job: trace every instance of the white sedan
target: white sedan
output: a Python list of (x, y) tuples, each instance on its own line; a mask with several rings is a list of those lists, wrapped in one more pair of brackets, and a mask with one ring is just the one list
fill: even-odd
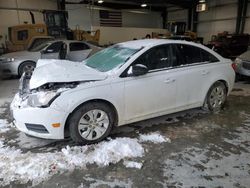
[(213, 51), (202, 45), (184, 41), (152, 39), (146, 39), (121, 43), (100, 51), (81, 64), (59, 60), (39, 65), (35, 70), (30, 80), (21, 79), (20, 93), (16, 95), (11, 105), (17, 128), (27, 134), (37, 137), (52, 139), (63, 139), (69, 135), (76, 142), (86, 144), (99, 142), (108, 136), (113, 127), (193, 108), (206, 106), (210, 111), (218, 111), (224, 104), (227, 96), (233, 87), (235, 76), (231, 60), (222, 57)]
[(0, 57), (0, 77), (13, 76), (21, 76), (25, 72), (31, 75), (36, 65), (37, 59), (66, 59), (72, 61), (82, 61), (96, 52), (101, 50), (101, 48), (88, 43), (87, 42), (70, 40), (51, 40), (52, 41), (45, 42), (37, 46), (32, 46), (26, 51), (22, 51), (9, 53), (5, 54)]

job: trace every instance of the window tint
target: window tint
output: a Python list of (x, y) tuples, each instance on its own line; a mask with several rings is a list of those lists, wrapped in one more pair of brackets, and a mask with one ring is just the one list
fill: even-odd
[(200, 52), (200, 48), (188, 45), (178, 44), (177, 43), (177, 47), (180, 54), (183, 58), (183, 63), (186, 64), (190, 64), (202, 62), (201, 54)]
[(142, 64), (148, 67), (149, 71), (150, 70), (160, 69), (170, 67), (172, 66), (171, 56), (169, 55), (171, 54), (170, 47), (169, 45), (163, 45), (151, 49), (146, 52), (139, 57), (133, 64)]
[(193, 46), (189, 45), (177, 44), (173, 44), (173, 53), (172, 57), (173, 61), (173, 66), (178, 66), (196, 63), (209, 62), (215, 62), (219, 61), (217, 58), (208, 52), (198, 47)]
[(59, 52), (63, 45), (63, 42), (59, 41), (60, 42), (55, 42), (50, 45), (46, 50), (46, 51), (51, 53), (55, 53)]
[(202, 49), (201, 50), (202, 62), (218, 62), (219, 61), (215, 56), (208, 52)]
[(79, 51), (83, 50), (90, 49), (89, 46), (84, 43), (77, 42), (75, 43), (70, 43), (69, 47), (70, 49), (70, 51)]

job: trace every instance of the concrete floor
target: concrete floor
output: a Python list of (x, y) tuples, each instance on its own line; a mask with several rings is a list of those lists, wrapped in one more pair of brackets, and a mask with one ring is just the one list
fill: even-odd
[[(51, 178), (35, 186), (36, 187), (77, 187), (81, 188), (86, 187), (154, 187), (223, 187), (227, 188), (234, 187), (249, 187), (250, 183), (250, 82), (240, 82), (235, 85), (235, 89), (228, 98), (228, 101), (224, 109), (219, 114), (211, 114), (198, 109), (191, 110), (144, 121), (130, 125), (124, 126), (113, 131), (111, 138), (124, 137), (137, 138), (139, 134), (144, 133), (159, 132), (163, 135), (171, 139), (171, 143), (143, 143), (146, 152), (143, 157), (132, 159), (143, 164), (142, 169), (130, 168), (125, 168), (121, 161), (115, 164), (111, 164), (105, 167), (99, 167), (95, 164), (89, 165), (84, 169), (78, 169), (53, 175)], [(20, 149), (24, 152), (43, 153), (48, 152), (48, 150), (59, 150), (69, 144), (73, 144), (69, 141), (45, 141), (34, 138), (30, 138), (29, 143), (23, 142), (20, 138), (25, 137), (13, 128), (9, 132), (0, 134), (0, 137), (5, 139), (5, 142)], [(17, 80), (0, 81), (0, 110), (0, 119), (7, 119), (11, 121), (9, 113), (8, 105), (17, 87)], [(21, 184), (15, 181), (5, 187), (26, 187), (32, 184)], [(31, 143), (40, 143), (35, 145)]]

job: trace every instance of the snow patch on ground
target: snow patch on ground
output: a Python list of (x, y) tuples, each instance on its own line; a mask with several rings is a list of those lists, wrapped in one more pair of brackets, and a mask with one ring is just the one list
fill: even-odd
[(170, 144), (171, 140), (170, 139), (161, 135), (160, 133), (156, 132), (155, 133), (143, 134), (142, 133), (139, 137), (140, 142), (149, 142), (158, 143), (169, 142)]
[(126, 168), (134, 168), (141, 169), (143, 165), (142, 163), (131, 161), (124, 161), (123, 163)]
[(67, 147), (58, 152), (36, 153), (22, 153), (21, 150), (14, 147), (9, 147), (4, 145), (3, 141), (0, 141), (0, 186), (8, 185), (10, 182), (17, 181), (21, 183), (26, 183), (30, 181), (35, 185), (49, 178), (54, 174), (59, 173), (66, 171), (71, 171), (77, 168), (80, 169), (85, 168), (87, 164), (96, 164), (99, 166), (106, 166), (112, 163), (117, 163), (123, 159), (139, 157), (142, 157), (144, 153), (144, 149), (139, 143), (138, 139), (124, 138), (117, 138), (112, 140), (100, 143), (95, 145), (83, 146)]

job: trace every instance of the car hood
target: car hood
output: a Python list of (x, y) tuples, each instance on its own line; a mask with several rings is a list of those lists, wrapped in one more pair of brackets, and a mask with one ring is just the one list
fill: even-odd
[(239, 56), (239, 58), (243, 60), (250, 61), (250, 50), (248, 51), (247, 51)]
[(106, 73), (100, 72), (96, 70), (84, 65), (84, 63), (74, 62), (63, 60), (39, 60), (36, 67), (30, 80), (29, 88), (34, 89), (48, 83), (65, 83), (69, 82), (88, 81), (95, 81), (102, 80), (106, 79), (107, 75)]

